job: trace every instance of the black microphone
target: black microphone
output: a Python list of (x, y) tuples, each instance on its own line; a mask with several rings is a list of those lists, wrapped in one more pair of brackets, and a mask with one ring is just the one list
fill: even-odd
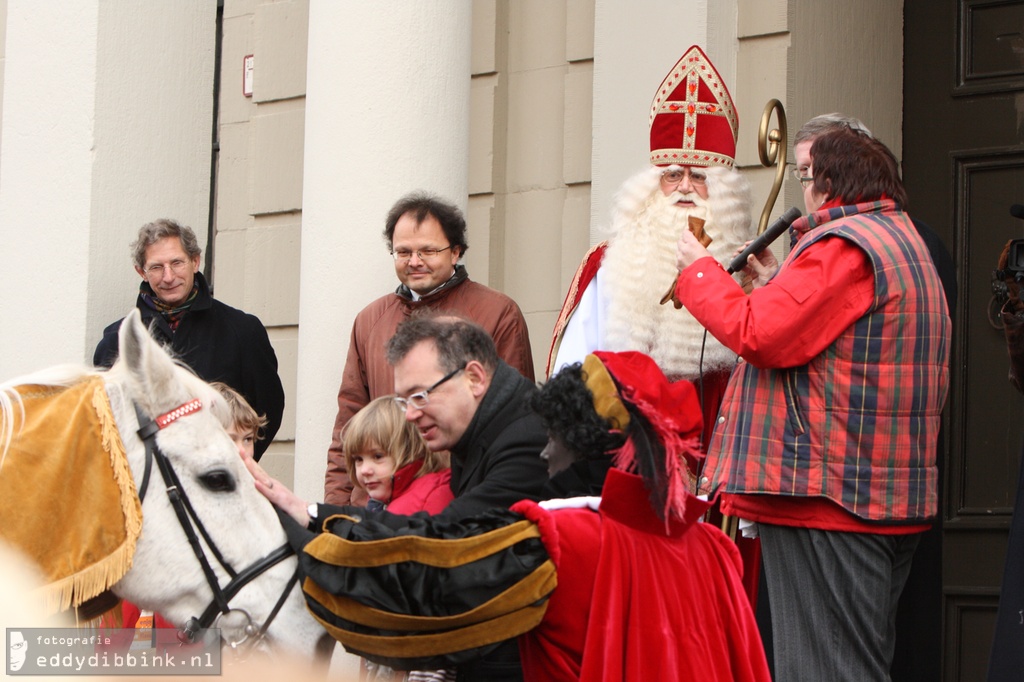
[(1024, 205), (1018, 204), (1013, 204), (1010, 208), (1010, 216), (1020, 219), (1024, 219)]
[[(760, 252), (767, 247), (784, 232), (802, 215), (800, 210), (796, 207), (791, 207), (785, 212), (760, 235), (753, 240), (729, 265), (727, 272), (731, 274), (743, 268), (746, 264), (749, 256)], [(1024, 216), (1024, 205), (1021, 209)]]

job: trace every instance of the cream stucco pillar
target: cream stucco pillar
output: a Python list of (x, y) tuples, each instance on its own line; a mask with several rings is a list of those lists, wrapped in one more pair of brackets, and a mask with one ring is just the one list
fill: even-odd
[(3, 262), (4, 295), (0, 298), (0, 380), (57, 363), (89, 361), (104, 326), (124, 315), (134, 305), (139, 279), (132, 269), (128, 246), (139, 226), (157, 217), (173, 217), (193, 226), (204, 243), (206, 238), (209, 195), (216, 5), (210, 2), (109, 2), (105, 0), (78, 0), (72, 3), (7, 0), (2, 126), (0, 137), (0, 252)]
[(372, 300), (397, 286), (393, 263), (380, 236), (387, 210), (401, 194), (421, 188), (448, 198), (466, 208), (469, 122), (471, 3), (455, 0), (432, 2), (333, 2), (313, 0), (310, 7), (305, 134), (297, 392), (295, 490), (309, 499), (322, 499), (327, 450), (337, 409), (336, 399), (354, 316)]

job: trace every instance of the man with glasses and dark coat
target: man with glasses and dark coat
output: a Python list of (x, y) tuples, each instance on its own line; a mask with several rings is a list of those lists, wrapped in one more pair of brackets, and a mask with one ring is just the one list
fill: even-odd
[[(240, 393), (255, 411), (268, 419), (261, 438), (256, 441), (254, 457), (259, 460), (279, 430), (285, 403), (285, 394), (278, 372), (277, 358), (264, 326), (256, 316), (231, 307), (213, 298), (209, 285), (199, 269), (201, 249), (192, 229), (169, 219), (159, 219), (141, 227), (136, 241), (131, 245), (135, 270), (142, 278), (137, 303), (143, 322), (158, 340), (170, 347), (204, 381), (221, 381)], [(103, 367), (113, 366), (118, 354), (119, 320), (104, 329), (103, 336), (94, 353), (93, 364)]]
[(371, 400), (394, 391), (393, 370), (384, 357), (384, 348), (400, 323), (419, 310), (462, 317), (480, 325), (494, 340), (498, 356), (532, 383), (534, 379), (532, 354), (526, 322), (518, 305), (506, 295), (470, 280), (465, 267), (458, 262), (468, 249), (465, 218), (457, 207), (429, 194), (418, 192), (403, 196), (389, 211), (383, 236), (394, 259), (396, 273), (401, 283), (395, 291), (373, 301), (357, 315), (353, 324), (346, 362), (338, 395), (338, 406), (325, 477), (325, 501), (329, 503), (365, 505), (366, 494), (353, 488), (345, 464), (341, 432), (353, 415)]
[[(522, 500), (541, 500), (548, 479), (547, 466), (539, 455), (549, 440), (540, 417), (530, 409), (530, 399), (539, 391), (533, 382), (499, 358), (492, 337), (480, 326), (452, 316), (417, 315), (401, 323), (387, 345), (386, 359), (393, 370), (395, 399), (406, 411), (406, 419), (414, 423), (431, 450), (451, 452), (451, 489), (455, 497), (446, 508), (431, 518), (442, 524), (458, 521), (496, 509), (505, 509)], [(318, 531), (338, 514), (353, 514), (353, 507), (308, 504), (257, 466), (247, 462), (261, 493), (296, 520)], [(515, 639), (506, 641), (484, 657), (458, 666), (457, 680), (521, 681), (523, 677)], [(422, 513), (409, 517), (413, 520), (423, 517)]]

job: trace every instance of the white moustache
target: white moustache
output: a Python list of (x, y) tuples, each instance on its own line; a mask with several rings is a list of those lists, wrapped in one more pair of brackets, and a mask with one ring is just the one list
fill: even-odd
[[(710, 213), (708, 201), (692, 193), (674, 192), (667, 196), (661, 194), (657, 197), (653, 206), (652, 216), (659, 216), (658, 220), (667, 221), (685, 220), (687, 216), (691, 215), (707, 220)], [(682, 201), (694, 202), (692, 206), (678, 205)]]
[(678, 191), (675, 191), (665, 198), (667, 204), (673, 205), (681, 201), (693, 203), (695, 206), (706, 207), (708, 204), (707, 200), (694, 193), (682, 193)]

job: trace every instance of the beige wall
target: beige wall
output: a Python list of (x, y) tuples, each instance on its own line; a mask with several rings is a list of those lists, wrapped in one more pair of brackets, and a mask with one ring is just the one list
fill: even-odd
[(586, 244), (589, 227), (591, 145), (590, 128), (592, 99), (594, 11), (592, 0), (478, 0), (473, 3), (473, 59), (469, 218), (473, 248), (465, 260), (473, 277), (507, 293), (519, 303), (529, 324), (535, 366), (540, 373), (545, 365), (548, 340), (562, 296), (561, 272), (567, 267), (575, 269), (582, 251), (570, 247), (572, 264), (563, 259), (564, 245)]
[[(753, 181), (753, 221), (758, 219), (774, 178), (774, 169), (762, 169), (758, 157), (758, 125), (767, 100), (778, 98), (787, 110), (791, 137), (805, 118), (838, 109), (863, 117), (882, 138), (898, 149), (901, 105), (900, 69), (882, 66), (900, 63), (902, 6), (889, 0), (856, 0), (826, 12), (810, 0), (689, 0), (668, 6), (654, 0), (639, 0), (626, 7), (614, 0), (472, 0), (467, 218), (471, 247), (464, 262), (473, 277), (516, 298), (530, 325), (536, 366), (543, 367), (551, 329), (569, 281), (587, 247), (603, 237), (611, 198), (621, 182), (647, 163), (647, 107), (657, 82), (689, 44), (702, 44), (730, 86), (741, 118), (737, 164)], [(287, 477), (294, 453), (295, 405), (302, 402), (297, 377), (298, 304), (303, 148), (318, 142), (304, 139), (306, 23), (310, 12), (306, 0), (227, 0), (225, 7), (215, 273), (218, 296), (259, 315), (270, 328), (289, 398), (284, 428), (267, 461)], [(338, 380), (347, 332), (330, 331), (341, 338), (309, 351)], [(391, 285), (360, 286), (363, 279), (339, 273), (333, 286), (342, 291), (356, 290), (359, 307)], [(254, 97), (241, 96), (241, 63), (245, 54), (257, 55)], [(322, 448), (331, 424), (309, 425), (322, 432), (302, 454), (311, 469), (322, 466)], [(323, 389), (316, 389), (317, 397), (308, 409), (322, 422), (334, 408)], [(770, 215), (799, 204), (800, 194), (787, 182)], [(862, 58), (865, 41), (885, 60), (869, 64)], [(388, 267), (382, 258), (371, 265), (375, 274)], [(375, 259), (379, 245), (369, 244), (365, 257)], [(334, 26), (334, 34), (344, 41), (347, 30)], [(409, 188), (395, 186), (394, 197)]]
[(0, 146), (0, 252), (4, 259), (5, 296), (0, 301), (0, 377), (6, 378), (58, 363), (90, 361), (103, 327), (126, 314), (137, 297), (139, 278), (133, 270), (128, 246), (140, 225), (159, 217), (174, 217), (193, 226), (205, 238), (209, 203), (214, 46), (216, 7), (205, 1), (140, 3), (91, 0), (62, 3), (8, 0), (3, 3), (3, 80)]
[[(556, 312), (582, 252), (602, 234), (612, 195), (621, 182), (646, 163), (647, 104), (664, 71), (693, 41), (704, 45), (731, 86), (741, 116), (738, 165), (753, 179), (756, 219), (774, 175), (757, 162), (757, 125), (766, 100), (780, 98), (789, 116), (790, 136), (811, 115), (836, 110), (860, 117), (900, 154), (902, 2), (855, 0), (826, 7), (811, 0), (685, 0), (670, 4), (649, 0), (441, 0), (435, 5), (387, 4), (390, 9), (448, 12), (470, 8), (467, 82), (441, 85), (468, 89), (466, 123), (445, 157), (462, 170), (440, 167), (415, 177), (424, 160), (402, 155), (343, 165), (331, 176), (328, 160), (316, 162), (322, 177), (307, 179), (308, 155), (352, 130), (332, 130), (330, 117), (352, 115), (343, 104), (310, 117), (306, 104), (307, 73), (316, 73), (323, 83), (375, 77), (378, 64), (353, 51), (337, 64), (309, 63), (311, 13), (356, 12), (362, 5), (304, 0), (225, 0), (224, 7), (214, 241), (208, 247), (217, 297), (258, 315), (270, 329), (288, 396), (284, 426), (266, 461), (289, 481), (293, 470), (298, 406), (305, 429), (318, 434), (301, 453), (311, 471), (321, 466), (349, 331), (344, 319), (395, 282), (377, 231), (388, 202), (411, 187), (368, 181), (361, 171), (414, 173), (417, 186), (435, 179), (467, 209), (472, 247), (465, 261), (472, 276), (517, 298), (530, 325), (536, 364), (542, 368)], [(104, 325), (131, 305), (135, 282), (127, 260), (127, 243), (138, 224), (161, 214), (179, 218), (205, 233), (209, 168), (209, 98), (213, 42), (210, 3), (80, 3), (68, 6), (0, 0), (0, 174), (0, 245), (24, 274), (0, 306), (0, 366), (8, 373), (87, 356)], [(325, 41), (389, 45), (401, 29), (420, 36), (420, 28), (377, 24), (380, 36), (364, 35), (371, 22), (335, 21), (316, 26)], [(299, 319), (304, 306), (310, 311), (343, 309), (323, 331), (310, 332), (303, 356), (324, 375), (313, 388), (299, 381)], [(304, 198), (325, 196), (342, 207), (303, 227)], [(312, 234), (339, 240), (320, 262), (300, 237)], [(10, 330), (32, 307), (40, 322), (30, 341)], [(255, 55), (254, 95), (242, 95), (242, 58)], [(788, 182), (772, 214), (801, 201)], [(435, 62), (427, 48), (407, 60), (414, 72)], [(429, 117), (412, 106), (408, 121), (430, 127)], [(159, 50), (160, 39), (173, 40), (177, 50)], [(58, 268), (62, 279), (36, 276)], [(58, 334), (59, 343), (50, 343), (42, 332)], [(95, 129), (79, 126), (99, 115)]]
[[(836, 111), (861, 118), (899, 157), (901, 153), (902, 101), (903, 3), (889, 0), (855, 0), (837, 4), (826, 12), (814, 0), (739, 0), (738, 29), (737, 105), (748, 115), (741, 118), (741, 144), (738, 162), (752, 182), (754, 219), (759, 217), (774, 180), (774, 170), (762, 168), (757, 156), (757, 133), (763, 107), (772, 98), (782, 101), (788, 120), (787, 161), (793, 162), (792, 140), (800, 126), (812, 116)], [(791, 205), (804, 210), (801, 191), (789, 174), (772, 213), (774, 218)], [(782, 254), (785, 240), (779, 240), (775, 248)], [(771, 125), (777, 127), (777, 119), (773, 115)]]
[[(279, 373), (286, 390), (286, 406), (281, 429), (262, 461), (272, 474), (290, 482), (294, 465), (296, 374), (298, 347), (299, 291), (304, 145), (307, 43), (309, 6), (307, 0), (227, 0), (224, 4), (222, 55), (220, 69), (219, 153), (216, 190), (214, 259), (212, 277), (217, 298), (256, 315), (266, 325), (279, 362)], [(243, 59), (252, 54), (255, 62), (252, 96), (243, 95)]]
[(6, 33), (7, 11), (7, 0), (0, 0), (0, 150), (3, 146), (2, 129), (2, 119), (4, 95), (4, 75), (6, 59)]

